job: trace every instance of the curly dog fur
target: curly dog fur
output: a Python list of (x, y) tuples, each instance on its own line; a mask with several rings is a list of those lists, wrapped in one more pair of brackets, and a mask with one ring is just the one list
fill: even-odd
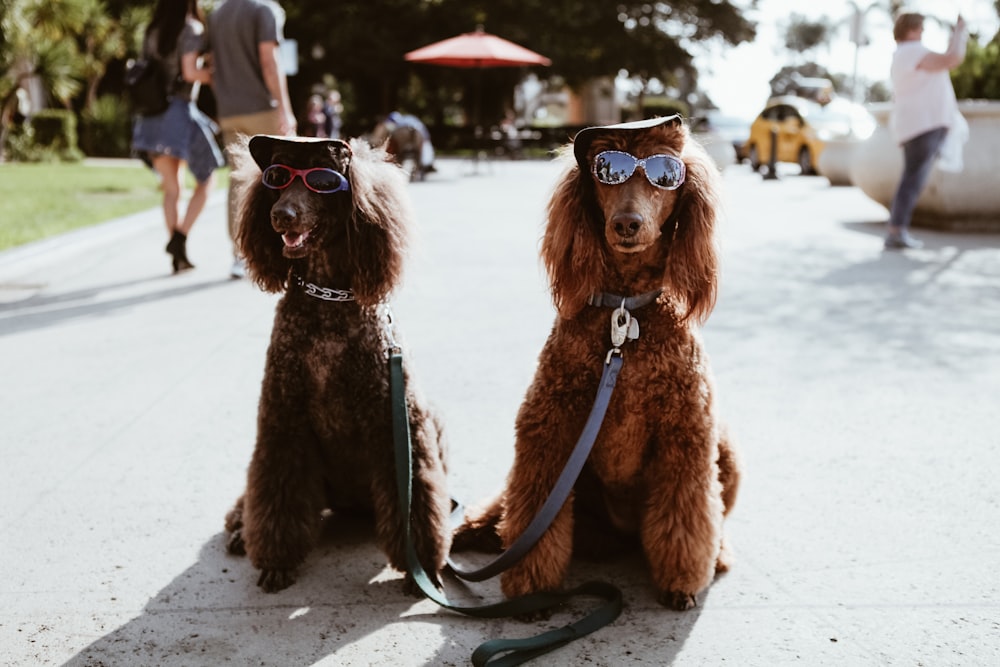
[[(679, 610), (691, 608), (717, 572), (727, 570), (731, 557), (723, 537), (723, 520), (735, 501), (740, 476), (738, 457), (717, 418), (709, 364), (697, 328), (715, 307), (718, 267), (714, 234), (719, 203), (719, 175), (713, 163), (678, 119), (643, 130), (597, 132), (582, 157), (586, 170), (571, 156), (549, 204), (542, 251), (558, 316), (516, 420), (515, 460), (501, 495), (479, 508), (469, 510), (455, 537), (455, 549), (509, 546), (525, 529), (552, 489), (588, 418), (608, 350), (612, 308), (587, 305), (589, 296), (601, 292), (632, 296), (663, 289), (657, 300), (631, 312), (641, 322), (641, 336), (623, 345), (623, 366), (601, 430), (574, 493), (531, 553), (501, 576), (502, 591), (509, 597), (561, 587), (575, 548), (592, 556), (609, 555), (609, 546), (639, 541), (661, 604)], [(686, 167), (686, 183), (670, 192), (650, 185), (639, 169), (621, 185), (601, 185), (589, 171), (592, 158), (603, 150), (625, 151), (640, 158), (665, 152), (681, 157)]]
[[(242, 199), (238, 243), (252, 279), (267, 292), (285, 292), (277, 305), (260, 398), (256, 444), (249, 467), (246, 490), (225, 518), (230, 553), (245, 553), (260, 572), (258, 585), (269, 593), (288, 587), (317, 537), (323, 510), (360, 509), (374, 514), (377, 540), (394, 568), (405, 571), (404, 535), (395, 482), (387, 353), (390, 346), (383, 303), (400, 280), (412, 218), (404, 173), (383, 153), (361, 141), (308, 141), (258, 136), (238, 152), (238, 181), (247, 184)], [(443, 568), (450, 544), (444, 436), (438, 418), (415, 391), (411, 377), (406, 379), (413, 452), (413, 538), (420, 562), (432, 576)], [(328, 167), (348, 176), (350, 191), (321, 194), (308, 190), (299, 176), (281, 191), (262, 186), (260, 170), (248, 153), (262, 166), (282, 164), (297, 168)], [(333, 303), (313, 297), (300, 285), (353, 291), (355, 301)]]

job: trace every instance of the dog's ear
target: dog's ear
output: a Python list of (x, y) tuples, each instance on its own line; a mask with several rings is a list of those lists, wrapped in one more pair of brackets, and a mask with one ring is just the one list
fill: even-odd
[(353, 289), (358, 302), (364, 305), (373, 305), (385, 298), (400, 281), (403, 269), (403, 262), (408, 242), (408, 231), (414, 227), (415, 217), (409, 197), (408, 182), (405, 174), (384, 150), (373, 148), (364, 141), (355, 139), (351, 141), (352, 156), (349, 169), (353, 208), (351, 223), (348, 227), (348, 261), (352, 263)]
[(721, 206), (721, 187), (719, 171), (713, 160), (697, 142), (688, 136), (682, 156), (686, 169), (686, 178), (677, 204), (680, 208), (679, 212), (671, 217), (676, 220), (676, 231), (663, 229), (664, 236), (673, 235), (663, 281), (664, 289), (684, 304), (684, 318), (703, 323), (714, 309), (718, 287), (718, 249), (716, 243), (715, 229)]
[(291, 261), (283, 256), (283, 242), (280, 235), (276, 234), (271, 224), (270, 211), (275, 199), (274, 193), (262, 185), (260, 169), (249, 154), (246, 137), (227, 148), (233, 167), (230, 177), (235, 188), (234, 195), (238, 202), (236, 241), (237, 248), (246, 262), (250, 278), (262, 289), (269, 292), (280, 292), (287, 289)]
[(583, 308), (590, 296), (601, 290), (607, 264), (601, 233), (602, 223), (589, 175), (581, 173), (572, 153), (572, 147), (563, 150), (561, 158), (566, 165), (547, 207), (548, 219), (542, 242), (541, 253), (549, 278), (554, 305), (562, 317), (571, 318)]
[(280, 292), (287, 289), (291, 262), (283, 254), (283, 242), (281, 236), (275, 232), (271, 224), (270, 211), (275, 199), (275, 194), (258, 182), (246, 189), (239, 208), (237, 239), (237, 246), (241, 255), (246, 262), (248, 273), (253, 282), (267, 292)]

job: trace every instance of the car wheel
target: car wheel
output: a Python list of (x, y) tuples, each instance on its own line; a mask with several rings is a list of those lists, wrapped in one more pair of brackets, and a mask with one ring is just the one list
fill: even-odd
[(798, 157), (798, 163), (800, 167), (802, 175), (814, 175), (815, 171), (812, 165), (811, 155), (808, 147), (804, 146), (800, 149)]
[(748, 152), (748, 159), (750, 166), (753, 171), (759, 171), (761, 164), (758, 149), (756, 145), (750, 145)]

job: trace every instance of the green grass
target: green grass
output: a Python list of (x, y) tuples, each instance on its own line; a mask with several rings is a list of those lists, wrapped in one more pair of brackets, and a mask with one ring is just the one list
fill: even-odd
[[(0, 167), (0, 250), (9, 248), (138, 212), (159, 207), (162, 197), (155, 174), (139, 162), (123, 161), (109, 166), (77, 163), (73, 164), (58, 163), (50, 164), (4, 163)], [(228, 175), (220, 173), (216, 180), (216, 188), (226, 186)], [(189, 174), (187, 189), (191, 184)]]

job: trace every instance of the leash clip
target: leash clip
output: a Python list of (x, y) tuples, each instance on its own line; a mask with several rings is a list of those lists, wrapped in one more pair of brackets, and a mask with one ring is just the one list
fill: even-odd
[(625, 300), (623, 299), (621, 306), (612, 312), (611, 323), (611, 340), (612, 344), (615, 348), (619, 348), (628, 340), (636, 340), (639, 336), (639, 323), (625, 307)]
[(385, 320), (385, 330), (389, 345), (387, 351), (389, 356), (401, 354), (402, 352), (401, 346), (396, 341), (394, 335), (394, 325), (392, 312), (388, 303), (383, 303), (383, 309)]

